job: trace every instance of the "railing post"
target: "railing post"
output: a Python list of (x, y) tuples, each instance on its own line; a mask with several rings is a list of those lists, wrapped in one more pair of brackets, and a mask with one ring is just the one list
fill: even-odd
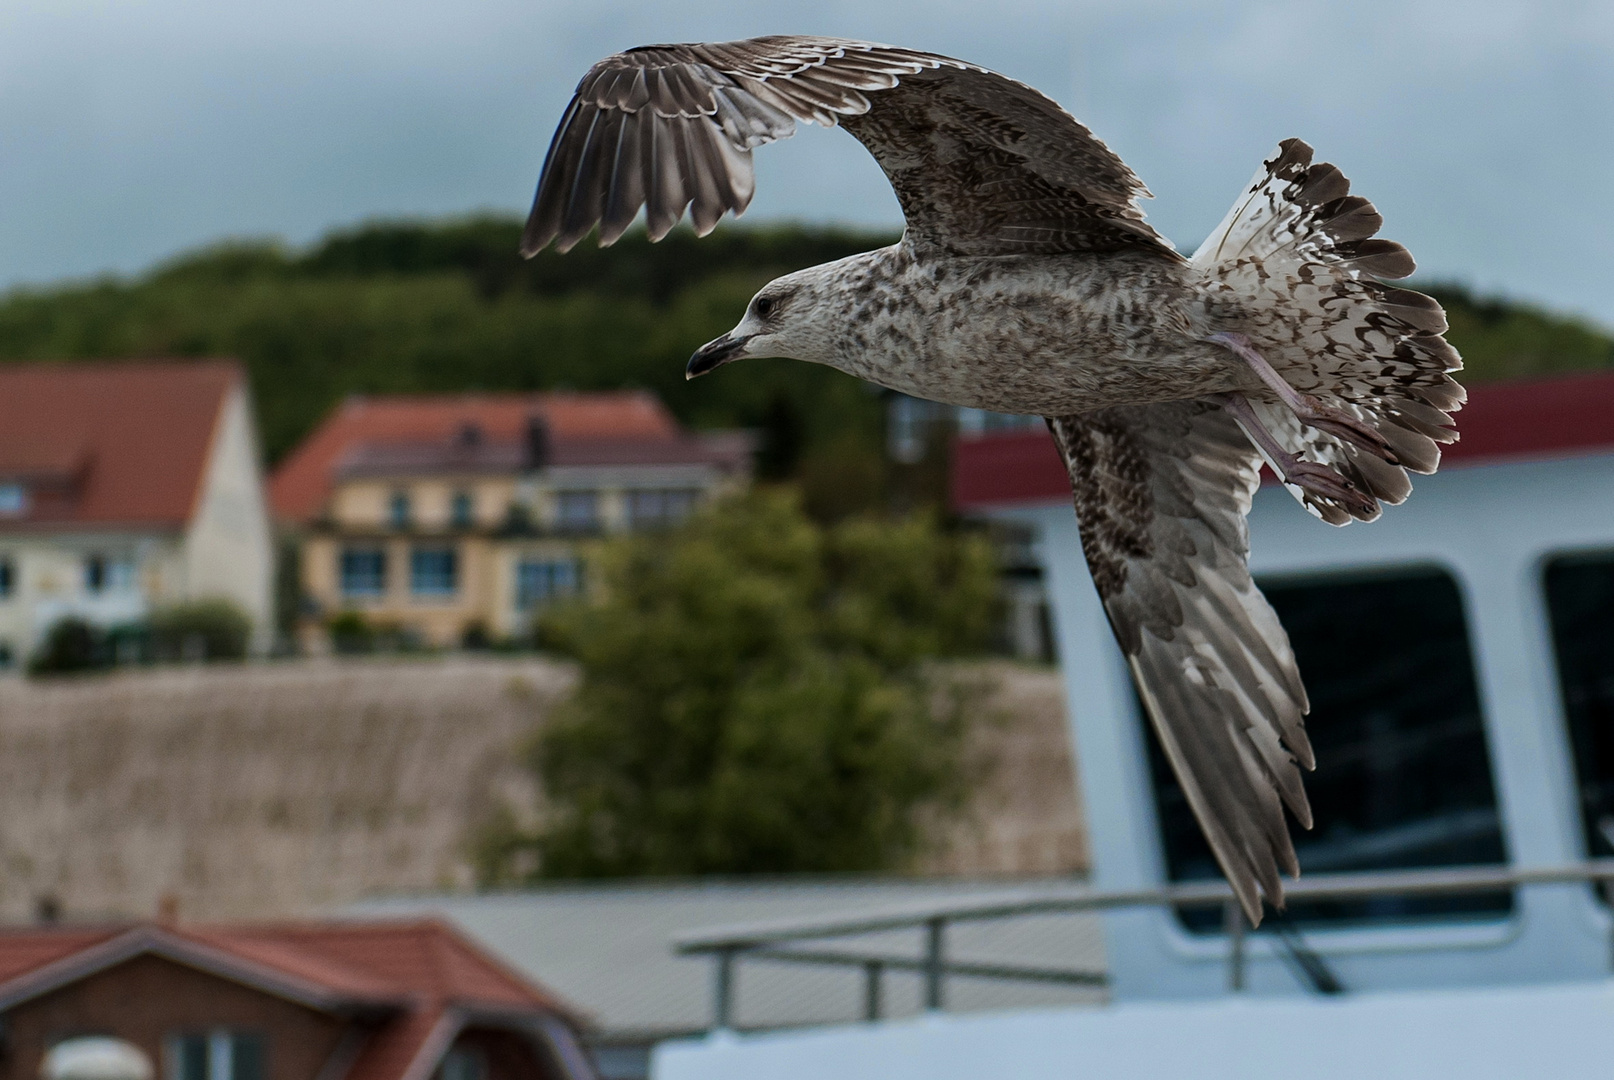
[(925, 988), (925, 1008), (929, 1011), (939, 1011), (943, 1008), (944, 942), (946, 920), (942, 917), (933, 917), (926, 920), (926, 936), (924, 966)]
[(725, 1030), (731, 1027), (731, 1022), (734, 991), (734, 968), (736, 961), (736, 950), (731, 947), (721, 947), (713, 953), (715, 964), (714, 972), (713, 1031)]
[(1245, 988), (1245, 919), (1241, 905), (1236, 898), (1223, 902), (1224, 928), (1228, 941), (1228, 988), (1230, 992), (1241, 993)]
[(876, 959), (864, 963), (865, 984), (864, 993), (864, 1020), (871, 1023), (880, 1021), (882, 1009), (882, 980), (884, 964)]

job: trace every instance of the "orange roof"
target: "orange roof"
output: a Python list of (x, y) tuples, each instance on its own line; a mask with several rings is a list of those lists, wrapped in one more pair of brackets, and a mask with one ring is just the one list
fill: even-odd
[(234, 361), (0, 364), (0, 480), (22, 481), (39, 490), (25, 516), (5, 523), (8, 528), (44, 525), (182, 527), (189, 521), (198, 497), (215, 429), (229, 393), (243, 383), (243, 372)]
[(286, 521), (305, 522), (319, 515), (329, 494), (333, 472), (345, 456), (362, 444), (442, 441), (473, 423), (490, 442), (519, 442), (525, 435), (530, 417), (542, 416), (554, 443), (616, 439), (671, 441), (682, 437), (677, 422), (654, 395), (643, 391), (590, 393), (476, 394), (472, 395), (350, 397), (283, 461), (270, 480), (270, 502), (276, 514)]
[(0, 1004), (7, 1008), (142, 954), (156, 953), (276, 995), (292, 995), (313, 1006), (339, 1009), (355, 1005), (390, 1008), (392, 1017), (379, 1025), (345, 1075), (345, 1080), (398, 1080), (418, 1072), (424, 1056), (440, 1055), (469, 1016), (576, 1018), (569, 1008), (482, 951), (439, 919), (181, 927), (151, 924), (83, 929), (61, 928), (0, 932)]

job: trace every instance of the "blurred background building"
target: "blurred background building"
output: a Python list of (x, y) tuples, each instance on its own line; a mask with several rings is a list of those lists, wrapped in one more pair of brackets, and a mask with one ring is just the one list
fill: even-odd
[(330, 619), (346, 612), (437, 647), (512, 638), (529, 632), (533, 614), (549, 602), (578, 594), (588, 578), (589, 541), (600, 536), (668, 528), (711, 499), (741, 489), (749, 482), (754, 438), (742, 431), (687, 433), (655, 397), (644, 392), (352, 397), (289, 455), (271, 480), (271, 500), (279, 518), (297, 531), (301, 587), (306, 600), (298, 632), (305, 646), (322, 646)]
[(189, 602), (223, 599), (250, 620), (252, 648), (267, 651), (272, 635), (273, 546), (263, 489), (255, 415), (242, 368), (231, 361), (0, 366), (0, 665), (17, 664), (33, 653), (53, 626), (75, 618), (106, 632), (135, 631), (159, 609)]
[(0, 935), (0, 1007), (6, 1018), (6, 1051), (0, 1074), (11, 1080), (309, 1080), (344, 1076), (353, 1080), (533, 1080), (588, 1080), (593, 1075), (576, 1038), (581, 1018), (570, 1005), (511, 971), (444, 924), (429, 920), (346, 922), (190, 927), (171, 923), (26, 930)]

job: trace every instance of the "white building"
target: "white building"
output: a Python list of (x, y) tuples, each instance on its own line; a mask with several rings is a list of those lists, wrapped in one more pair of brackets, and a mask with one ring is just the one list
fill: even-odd
[(256, 647), (265, 648), (272, 630), (273, 551), (259, 462), (259, 448), (244, 373), (233, 361), (0, 366), (0, 662), (21, 663), (57, 621), (75, 616), (108, 629), (136, 623), (158, 607), (194, 600), (227, 598), (252, 619)]

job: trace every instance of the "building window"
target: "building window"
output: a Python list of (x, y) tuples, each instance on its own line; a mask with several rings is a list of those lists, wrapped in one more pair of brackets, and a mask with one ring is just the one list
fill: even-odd
[(558, 496), (558, 527), (562, 532), (588, 532), (597, 530), (600, 524), (598, 492), (589, 490), (560, 492)]
[(215, 1031), (171, 1035), (167, 1041), (167, 1080), (266, 1080), (267, 1039), (261, 1034), (220, 1029)]
[(474, 1047), (455, 1046), (450, 1048), (444, 1056), (438, 1070), (437, 1080), (486, 1080), (487, 1073), (486, 1060), (483, 1054)]
[[(1506, 857), (1463, 608), (1456, 581), (1440, 570), (1418, 569), (1373, 576), (1262, 584), (1289, 635), (1313, 706), (1305, 725), (1319, 764), (1304, 780), (1316, 822), (1313, 831), (1290, 827), (1301, 866), (1308, 874), (1503, 863)], [(1172, 880), (1215, 878), (1220, 874), (1182, 792), (1151, 735), (1151, 767), (1168, 869)], [(1511, 893), (1436, 898), (1389, 897), (1329, 904), (1290, 902), (1289, 914), (1299, 921), (1397, 921), (1420, 915), (1493, 914), (1511, 910)], [(1185, 909), (1182, 920), (1192, 929), (1215, 929), (1221, 913)]]
[(340, 584), (343, 595), (347, 597), (369, 597), (380, 596), (385, 592), (386, 578), (386, 556), (384, 550), (378, 547), (349, 547), (342, 550), (340, 556)]
[(411, 592), (418, 596), (448, 596), (457, 592), (457, 551), (450, 547), (424, 547), (414, 549), (411, 553)]
[(10, 598), (14, 594), (16, 586), (16, 573), (14, 561), (9, 557), (0, 557), (0, 599)]
[(399, 490), (392, 493), (389, 500), (388, 509), (388, 521), (391, 527), (402, 530), (410, 527), (412, 514), (410, 497), (407, 492)]
[(557, 600), (577, 595), (581, 588), (581, 564), (575, 560), (564, 559), (560, 560), (523, 560), (517, 565), (516, 582), (516, 605), (519, 610), (526, 611)]
[(84, 586), (86, 591), (92, 594), (129, 591), (135, 587), (135, 565), (131, 558), (113, 558), (98, 554), (86, 556), (84, 563)]
[(630, 526), (636, 530), (664, 528), (679, 523), (689, 515), (695, 506), (700, 494), (698, 490), (688, 489), (650, 489), (630, 491), (628, 498), (628, 513)]
[(40, 1080), (81, 1080), (86, 1077), (94, 1077), (98, 1080), (151, 1080), (156, 1075), (149, 1057), (137, 1046), (124, 1040), (106, 1036), (81, 1035), (64, 1039), (54, 1044), (45, 1055), (39, 1070)]
[(0, 483), (0, 517), (16, 517), (23, 516), (28, 511), (28, 493), (26, 487), (19, 482)]
[(451, 500), (451, 522), (454, 527), (461, 528), (468, 528), (474, 524), (474, 501), (471, 492), (462, 490), (454, 493)]
[(1614, 553), (1602, 555), (1555, 558), (1546, 565), (1545, 591), (1558, 670), (1561, 698), (1575, 769), (1586, 853), (1593, 858), (1614, 856)]

